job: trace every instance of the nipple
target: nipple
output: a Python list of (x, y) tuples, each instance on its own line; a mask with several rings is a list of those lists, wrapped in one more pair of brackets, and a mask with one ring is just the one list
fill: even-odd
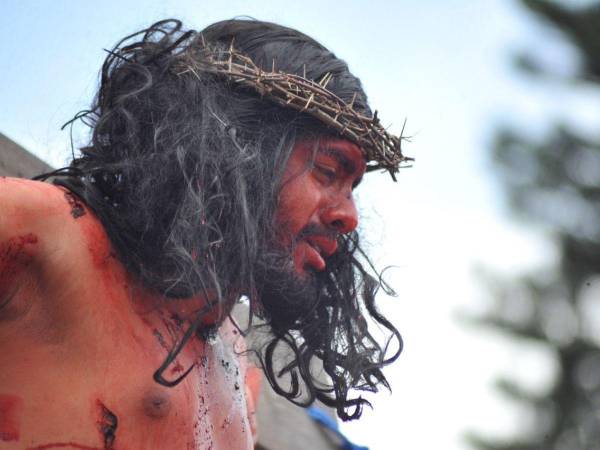
[(155, 419), (159, 419), (167, 416), (171, 408), (171, 400), (168, 394), (160, 390), (152, 390), (145, 393), (143, 399), (143, 408), (145, 415)]

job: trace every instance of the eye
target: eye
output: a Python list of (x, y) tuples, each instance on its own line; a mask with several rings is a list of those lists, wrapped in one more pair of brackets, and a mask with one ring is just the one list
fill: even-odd
[(334, 182), (337, 178), (337, 170), (330, 166), (322, 164), (315, 164), (314, 170), (318, 178), (329, 183)]

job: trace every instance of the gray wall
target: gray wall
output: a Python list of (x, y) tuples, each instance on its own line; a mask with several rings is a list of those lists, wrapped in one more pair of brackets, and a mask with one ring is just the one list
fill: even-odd
[(36, 175), (52, 170), (51, 167), (40, 159), (33, 155), (1, 133), (0, 134), (0, 176), (10, 176), (15, 177), (30, 178)]

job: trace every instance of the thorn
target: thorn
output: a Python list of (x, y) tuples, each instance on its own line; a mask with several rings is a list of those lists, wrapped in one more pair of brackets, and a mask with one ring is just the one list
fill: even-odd
[(332, 78), (332, 74), (330, 73), (326, 73), (319, 82), (318, 84), (322, 87), (325, 88), (331, 79)]
[(311, 94), (306, 104), (303, 108), (302, 111), (303, 111), (307, 110), (314, 97), (314, 93), (312, 94)]
[(229, 52), (228, 65), (228, 70), (231, 74), (232, 70), (232, 67), (234, 48), (233, 49), (234, 38), (232, 38), (229, 49), (228, 54)]
[(357, 96), (357, 92), (354, 92), (352, 99), (349, 105), (349, 107), (352, 111), (353, 107), (353, 106)]

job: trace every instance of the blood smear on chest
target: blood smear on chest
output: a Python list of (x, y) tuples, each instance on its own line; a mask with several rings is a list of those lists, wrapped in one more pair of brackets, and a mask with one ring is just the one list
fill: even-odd
[(0, 395), (0, 441), (18, 441), (20, 437), (20, 421), (22, 413), (23, 405), (22, 399), (15, 395)]

